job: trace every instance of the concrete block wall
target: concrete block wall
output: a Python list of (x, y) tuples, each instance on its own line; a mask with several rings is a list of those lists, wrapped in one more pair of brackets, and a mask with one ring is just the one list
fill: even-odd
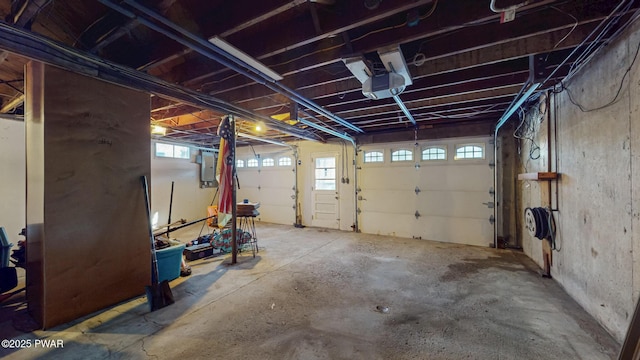
[[(551, 274), (573, 298), (603, 325), (619, 341), (623, 340), (640, 292), (640, 199), (638, 170), (640, 155), (640, 66), (636, 59), (640, 38), (640, 26), (635, 25), (613, 43), (609, 45), (575, 76), (565, 83), (567, 90), (550, 95), (548, 118), (534, 112), (529, 113), (537, 129), (534, 140), (540, 147), (540, 157), (534, 160), (529, 157), (530, 141), (524, 141), (521, 156), (521, 171), (526, 166), (526, 172), (547, 171), (549, 162), (554, 169), (557, 156), (557, 171), (561, 173), (556, 196), (553, 183), (532, 181), (521, 182), (517, 188), (520, 200), (519, 216), (523, 216), (525, 206), (545, 206), (548, 191), (552, 192), (552, 206), (557, 201), (559, 211), (555, 213), (557, 225), (557, 241), (560, 251), (553, 251)], [(542, 266), (542, 242), (532, 237), (520, 225), (520, 235), (525, 253)], [(557, 126), (557, 145), (553, 132)], [(552, 126), (550, 140), (548, 134), (548, 126)], [(547, 151), (547, 145), (551, 146), (551, 157)]]

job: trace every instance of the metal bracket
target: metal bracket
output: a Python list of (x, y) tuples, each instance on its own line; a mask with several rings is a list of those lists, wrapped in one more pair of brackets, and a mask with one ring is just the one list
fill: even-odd
[(489, 190), (489, 194), (492, 196), (495, 196), (495, 191), (493, 187), (492, 186)]
[(414, 215), (416, 219), (417, 219), (422, 216), (416, 209), (416, 211)]
[(416, 186), (415, 190), (414, 190), (417, 196), (421, 191), (419, 188), (419, 187)]
[(493, 225), (495, 222), (495, 218), (492, 214), (489, 219), (489, 222)]
[(489, 167), (493, 169), (495, 166), (495, 162), (490, 162), (488, 165)]
[(485, 203), (481, 203), (487, 206), (489, 209), (490, 207), (490, 209), (495, 207), (495, 206), (494, 202), (483, 202)]

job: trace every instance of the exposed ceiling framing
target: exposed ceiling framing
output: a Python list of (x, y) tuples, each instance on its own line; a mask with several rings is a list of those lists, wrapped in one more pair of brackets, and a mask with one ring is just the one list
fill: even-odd
[[(376, 7), (363, 0), (265, 0), (261, 1), (183, 0), (62, 0), (0, 0), (0, 14), (6, 21), (0, 25), (0, 110), (8, 116), (19, 116), (22, 111), (22, 65), (31, 58), (154, 93), (150, 123), (169, 128), (165, 139), (207, 147), (217, 142), (216, 130), (221, 117), (230, 112), (237, 116), (243, 133), (280, 142), (298, 139), (324, 141), (336, 136), (366, 142), (404, 139), (417, 134), (422, 138), (491, 134), (492, 129), (524, 86), (530, 82), (530, 55), (543, 54), (539, 65), (546, 70), (540, 90), (551, 88), (576, 71), (597, 47), (606, 43), (637, 17), (638, 1), (574, 0), (534, 0), (516, 9), (515, 20), (501, 24), (501, 14), (491, 10), (489, 0), (400, 0), (379, 2)], [(361, 85), (341, 60), (353, 56), (363, 56), (375, 72), (386, 71), (375, 52), (386, 46), (400, 46), (413, 82), (401, 95), (401, 104), (392, 98), (377, 100), (366, 99), (361, 92)], [(273, 82), (245, 66), (239, 66), (206, 41), (217, 35), (284, 77)], [(497, 9), (520, 5), (519, 0), (496, 1)], [(256, 134), (252, 126), (259, 121), (267, 124), (268, 132)]]

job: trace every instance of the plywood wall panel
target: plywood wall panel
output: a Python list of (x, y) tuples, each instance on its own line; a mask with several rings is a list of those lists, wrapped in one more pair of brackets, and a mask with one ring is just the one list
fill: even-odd
[[(31, 303), (40, 299), (29, 297), (31, 312), (37, 314), (46, 329), (143, 293), (150, 277), (150, 260), (146, 213), (140, 176), (150, 174), (149, 95), (40, 64), (30, 64), (27, 70), (27, 78), (34, 77), (41, 71), (40, 84), (29, 90), (28, 96), (41, 103), (42, 113), (39, 123), (27, 115), (27, 133), (43, 132), (42, 137), (27, 137), (27, 158), (32, 159), (31, 150), (42, 148), (43, 160), (28, 167), (28, 194), (34, 187), (42, 189), (43, 197), (27, 203), (27, 216), (30, 231), (41, 220), (31, 215), (43, 211), (42, 233), (35, 239), (33, 233), (28, 232), (30, 251), (33, 240), (40, 247), (42, 280), (38, 283), (30, 282), (32, 288), (40, 288), (42, 304)], [(38, 184), (31, 178), (40, 176), (44, 177)]]

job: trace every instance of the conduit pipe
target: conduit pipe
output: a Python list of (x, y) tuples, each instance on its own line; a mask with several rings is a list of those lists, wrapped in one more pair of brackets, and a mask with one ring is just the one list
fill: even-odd
[(498, 186), (498, 134), (499, 130), (514, 113), (541, 85), (541, 83), (533, 83), (527, 82), (523, 87), (504, 113), (500, 118), (496, 125), (494, 132), (494, 165), (493, 174), (494, 196), (494, 205), (493, 209), (494, 223), (493, 222), (494, 230), (494, 242), (493, 244), (494, 248), (498, 248), (498, 219), (499, 221), (498, 209), (499, 199), (501, 195)]
[(266, 123), (271, 124), (272, 128), (282, 132), (296, 137), (313, 141), (325, 141), (322, 137), (318, 134), (293, 127), (266, 116), (260, 115), (208, 95), (199, 93), (190, 89), (172, 84), (150, 75), (100, 58), (92, 54), (86, 53), (62, 44), (54, 42), (34, 33), (19, 29), (0, 21), (0, 49), (21, 54), (38, 61), (72, 71), (76, 73), (114, 83), (196, 106), (231, 113), (251, 120), (260, 119)]
[(398, 95), (392, 97), (403, 112), (407, 118), (411, 121), (414, 126), (418, 126), (414, 118), (404, 103), (400, 98)]
[[(191, 33), (175, 24), (151, 10), (131, 0), (124, 0), (124, 2), (156, 21), (168, 27), (174, 31), (196, 42), (195, 44), (184, 39), (127, 10), (109, 0), (98, 0), (103, 4), (113, 9), (130, 18), (138, 21), (142, 24), (203, 55), (221, 64), (278, 93), (288, 97), (302, 105), (332, 120), (341, 125), (359, 133), (363, 133), (364, 131), (323, 108), (317, 104), (284, 85), (271, 78), (238, 58), (209, 42)], [(324, 126), (318, 129), (326, 132)]]

